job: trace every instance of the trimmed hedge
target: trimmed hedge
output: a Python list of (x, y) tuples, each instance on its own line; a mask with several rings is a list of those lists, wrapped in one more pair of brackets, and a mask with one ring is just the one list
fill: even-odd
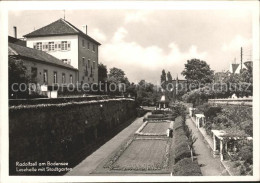
[(174, 153), (175, 163), (176, 163), (182, 159), (185, 158), (190, 158), (191, 156), (191, 152), (189, 148), (188, 149), (188, 144), (185, 142), (178, 144), (178, 146), (175, 146), (176, 151), (175, 149)]
[(155, 114), (172, 114), (172, 112), (170, 111), (156, 110), (155, 110), (150, 113)]
[(173, 174), (176, 176), (202, 176), (202, 174), (199, 166), (197, 162), (195, 161), (191, 162), (193, 161), (189, 158), (184, 158), (174, 165), (173, 170)]

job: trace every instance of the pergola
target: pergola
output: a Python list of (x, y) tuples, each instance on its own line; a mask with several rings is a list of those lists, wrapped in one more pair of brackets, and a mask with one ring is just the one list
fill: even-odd
[(253, 138), (248, 135), (243, 131), (236, 129), (227, 129), (223, 130), (211, 130), (213, 134), (213, 150), (214, 154), (218, 154), (218, 151), (222, 162), (224, 159), (223, 154), (226, 153), (230, 152), (234, 152), (237, 150), (236, 143), (239, 140), (252, 140)]
[(199, 128), (205, 125), (205, 118), (204, 114), (195, 114), (196, 119), (195, 123), (196, 121), (196, 127)]
[(190, 107), (189, 110), (189, 114), (192, 118), (193, 116), (193, 114), (196, 109), (197, 108), (194, 108)]
[(159, 109), (164, 108), (164, 109), (168, 107), (169, 103), (169, 100), (165, 97), (167, 96), (163, 95), (162, 96), (159, 102), (158, 101), (159, 107)]

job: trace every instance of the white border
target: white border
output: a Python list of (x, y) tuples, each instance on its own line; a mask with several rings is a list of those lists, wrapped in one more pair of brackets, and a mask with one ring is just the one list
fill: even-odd
[[(21, 1), (17, 2), (13, 1), (4, 1), (1, 2), (0, 35), (1, 46), (0, 53), (0, 70), (1, 92), (0, 102), (1, 106), (0, 110), (1, 124), (1, 180), (4, 182), (71, 182), (105, 182), (103, 181), (112, 182), (122, 181), (126, 182), (137, 181), (159, 181), (157, 182), (166, 181), (213, 181), (248, 181), (259, 180), (259, 153), (259, 89), (259, 1), (253, 1), (189, 1), (180, 2), (176, 1), (127, 1), (102, 1), (40, 1)], [(155, 176), (86, 176), (10, 176), (8, 174), (8, 106), (7, 80), (8, 78), (7, 67), (7, 56), (8, 51), (7, 47), (8, 23), (8, 10), (46, 10), (81, 9), (140, 9), (175, 10), (191, 10), (214, 9), (231, 9), (249, 9), (253, 12), (253, 49), (254, 71), (254, 92), (253, 111), (254, 127), (253, 131), (254, 135), (254, 176), (235, 176), (231, 177), (219, 176), (209, 176), (197, 177), (191, 176), (187, 177)]]

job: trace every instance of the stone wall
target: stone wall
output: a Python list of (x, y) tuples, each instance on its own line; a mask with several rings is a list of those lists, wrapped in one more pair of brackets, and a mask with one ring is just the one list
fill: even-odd
[(112, 99), (92, 101), (75, 102), (58, 104), (47, 104), (18, 106), (13, 106), (9, 108), (9, 137), (10, 173), (15, 175), (15, 162), (18, 161), (22, 162), (25, 161), (67, 161), (75, 152), (79, 151), (98, 138), (101, 137), (121, 124), (136, 116), (136, 104), (134, 100), (122, 98), (120, 99)]
[(242, 98), (232, 99), (226, 98), (228, 99), (210, 99), (209, 98), (208, 103), (212, 104), (216, 104), (231, 105), (241, 105), (252, 106), (253, 102), (253, 98)]

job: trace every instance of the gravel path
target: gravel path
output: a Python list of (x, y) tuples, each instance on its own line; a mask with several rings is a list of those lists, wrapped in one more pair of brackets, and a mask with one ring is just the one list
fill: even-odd
[(194, 136), (198, 138), (194, 145), (195, 153), (196, 153), (196, 157), (201, 168), (201, 169), (203, 176), (227, 176), (229, 175), (225, 168), (223, 166), (219, 158), (214, 158), (210, 147), (207, 144), (207, 142), (205, 142), (203, 137), (193, 122), (189, 117), (187, 120), (186, 118), (186, 123), (188, 126), (192, 131)]

